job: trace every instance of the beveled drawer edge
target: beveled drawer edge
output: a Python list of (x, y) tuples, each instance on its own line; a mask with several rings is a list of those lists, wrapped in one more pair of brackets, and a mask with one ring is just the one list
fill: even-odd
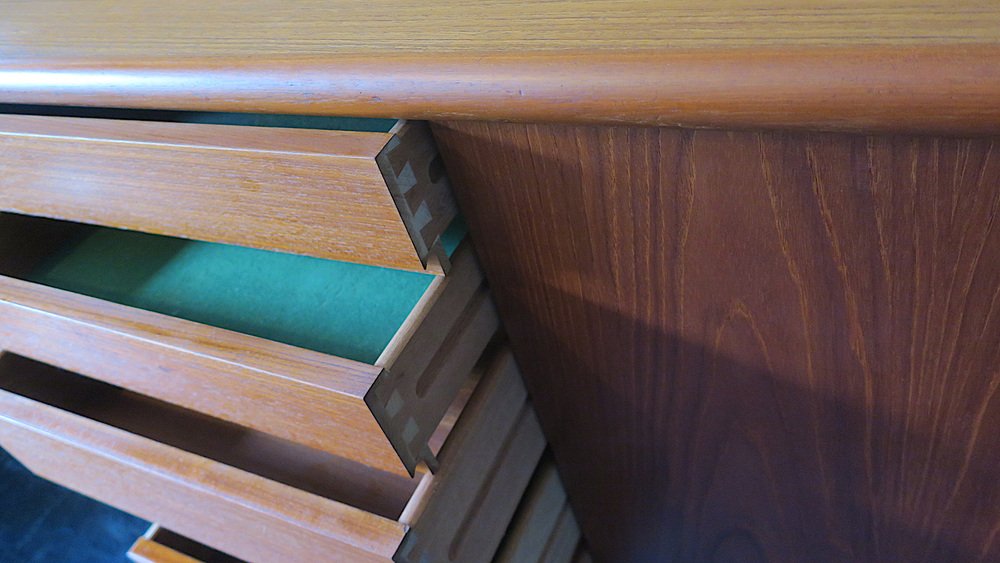
[(200, 560), (175, 550), (158, 542), (153, 539), (160, 529), (160, 525), (153, 523), (146, 532), (135, 541), (126, 554), (127, 559), (135, 563), (202, 563)]

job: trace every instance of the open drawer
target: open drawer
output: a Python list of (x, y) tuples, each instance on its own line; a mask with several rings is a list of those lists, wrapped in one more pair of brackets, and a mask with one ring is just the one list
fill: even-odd
[(38, 475), (163, 526), (193, 540), (239, 558), (254, 561), (487, 561), (493, 557), (546, 445), (510, 352), (501, 350), (481, 362), (483, 376), (441, 450), (442, 469), (435, 475), (420, 473), (414, 478), (377, 471), (348, 460), (231, 424), (8, 353), (0, 355), (0, 445)]
[[(442, 166), (427, 126), (419, 122), (368, 120), (360, 123), (370, 131), (307, 129), (313, 121), (324, 127), (337, 127), (338, 121), (327, 118), (290, 118), (298, 128), (216, 124), (220, 123), (284, 123), (274, 116), (104, 110), (112, 119), (10, 114), (12, 106), (0, 106), (0, 210), (64, 219), (190, 239), (209, 241), (417, 271), (441, 269), (435, 257), (437, 240), (457, 213)], [(344, 120), (344, 124), (357, 127), (359, 120)]]
[(401, 475), (412, 474), (423, 460), (433, 469), (436, 461), (428, 442), (468, 379), (471, 369), (499, 328), (496, 313), (471, 249), (461, 245), (452, 256), (453, 266), (449, 276), (436, 276), (209, 243), (183, 240), (11, 214), (0, 214), (0, 348), (147, 395)]
[(241, 560), (199, 543), (161, 527), (157, 524), (153, 524), (142, 537), (138, 538), (128, 551), (127, 558), (135, 563), (239, 563)]

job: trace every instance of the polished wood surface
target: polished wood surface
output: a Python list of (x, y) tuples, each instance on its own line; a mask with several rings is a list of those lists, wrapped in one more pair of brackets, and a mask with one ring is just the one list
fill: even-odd
[(154, 522), (142, 537), (138, 538), (127, 553), (127, 558), (136, 563), (240, 563), (240, 560), (163, 528)]
[[(456, 214), (444, 181), (432, 182), (427, 171), (436, 154), (423, 125), (403, 125), (400, 138), (384, 133), (334, 131), (0, 114), (0, 209), (192, 239), (231, 244), (424, 272), (431, 247)], [(410, 180), (401, 187), (398, 176), (408, 167)], [(397, 166), (381, 166), (381, 159), (392, 159)], [(426, 217), (419, 221), (415, 216), (420, 208)]]
[(139, 537), (127, 553), (129, 560), (135, 563), (203, 563), (200, 560), (150, 539)]
[(8, 0), (0, 30), (0, 57), (6, 60), (63, 60), (138, 57), (186, 58), (191, 57), (254, 58), (293, 55), (340, 55), (346, 53), (529, 51), (571, 49), (600, 50), (626, 50), (708, 46), (741, 47), (764, 45), (946, 44), (1000, 41), (1000, 8), (988, 0), (762, 0), (754, 2), (739, 0), (558, 0), (542, 2), (508, 0), (486, 3), (469, 0), (447, 0), (431, 3), (414, 0), (290, 0), (279, 6), (265, 0), (222, 0), (208, 4), (192, 0), (175, 0), (167, 4), (150, 0), (115, 0), (110, 2), (62, 0)]
[(1000, 93), (1000, 71), (994, 63), (1000, 55), (1000, 44), (967, 46), (839, 48), (711, 50), (606, 53), (576, 52), (463, 55), (406, 53), (372, 59), (366, 56), (313, 57), (277, 60), (139, 61), (62, 63), (0, 64), (0, 100), (9, 102), (342, 115), (428, 119), (470, 119), (755, 128), (782, 127), (858, 130), (991, 133), (1000, 130), (1000, 113), (995, 102)]
[(584, 532), (597, 561), (967, 561), (1000, 559), (999, 403), (1000, 363), (1000, 164), (992, 139), (695, 131), (663, 128), (610, 128), (450, 122), (435, 127), (464, 214)]
[(995, 132), (1000, 129), (1000, 71), (994, 63), (1000, 55), (1000, 6), (989, 0), (742, 1), (648, 0), (469, 1), (355, 1), (294, 0), (277, 7), (264, 0), (200, 2), (26, 0), (6, 3), (0, 33), (0, 102), (433, 118), (656, 124), (707, 127), (815, 127), (850, 130)]

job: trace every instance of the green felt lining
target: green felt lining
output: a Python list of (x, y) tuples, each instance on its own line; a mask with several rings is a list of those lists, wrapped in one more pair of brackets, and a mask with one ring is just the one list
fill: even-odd
[[(127, 305), (290, 344), (367, 363), (374, 363), (435, 277), (431, 275), (204, 242), (97, 227), (88, 236), (48, 258), (28, 277), (30, 281)], [(465, 234), (464, 225), (458, 220), (441, 240), (452, 251)]]
[(397, 119), (361, 118), (297, 115), (218, 112), (202, 112), (167, 110), (154, 110), (60, 106), (50, 106), (19, 104), (0, 104), (0, 114), (39, 115), (91, 118), (230, 125), (268, 127), (301, 128), (331, 130), (369, 132), (387, 132), (397, 123)]

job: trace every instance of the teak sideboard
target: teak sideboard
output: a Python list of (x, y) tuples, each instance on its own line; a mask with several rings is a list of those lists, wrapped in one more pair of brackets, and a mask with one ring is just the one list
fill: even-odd
[[(401, 560), (796, 561), (1000, 561), (1000, 191), (1000, 7), (993, 1), (667, 1), (427, 2), (408, 0), (245, 2), (7, 1), (0, 21), (0, 321), (0, 444), (39, 474), (159, 523), (135, 544), (133, 558), (155, 561), (161, 553), (198, 558), (210, 547), (244, 559), (354, 560), (370, 556)], [(319, 289), (298, 301), (246, 305), (295, 322), (244, 323), (219, 308), (223, 299), (271, 287), (252, 263)], [(180, 263), (173, 279), (112, 276), (101, 255), (150, 257), (149, 243), (165, 255), (149, 271)], [(345, 319), (342, 340), (326, 341), (323, 306)], [(203, 277), (204, 263), (223, 268), (237, 284)], [(197, 294), (210, 295), (187, 309), (174, 304)]]

